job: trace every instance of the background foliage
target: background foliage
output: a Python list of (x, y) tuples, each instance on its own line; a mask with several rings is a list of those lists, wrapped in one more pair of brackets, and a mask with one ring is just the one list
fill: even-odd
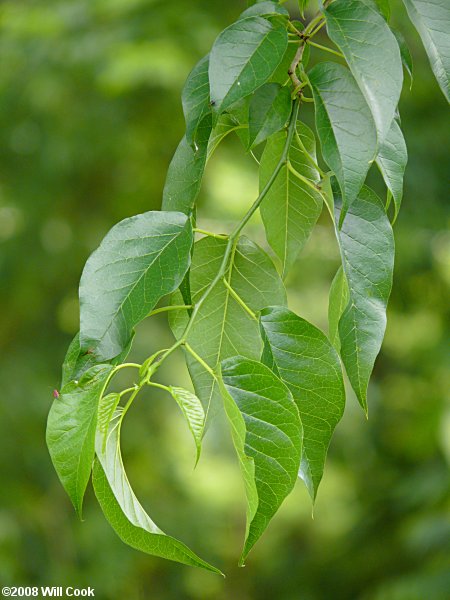
[[(0, 378), (3, 394), (0, 411), (0, 583), (7, 585), (92, 585), (100, 598), (237, 598), (403, 600), (444, 599), (449, 588), (449, 417), (444, 398), (450, 383), (445, 368), (445, 341), (450, 279), (450, 240), (445, 202), (448, 107), (433, 78), (417, 34), (408, 23), (399, 2), (393, 2), (393, 24), (404, 31), (415, 57), (415, 82), (410, 94), (406, 85), (400, 106), (409, 155), (403, 208), (396, 225), (397, 261), (386, 338), (371, 387), (371, 416), (366, 424), (355, 400), (350, 400), (333, 442), (313, 521), (306, 492), (299, 484), (252, 554), (245, 570), (234, 564), (241, 542), (243, 493), (227, 430), (219, 422), (206, 438), (204, 458), (193, 472), (194, 450), (177, 408), (161, 396), (149, 391), (134, 407), (124, 431), (124, 451), (136, 492), (164, 530), (173, 531), (228, 573), (227, 579), (142, 555), (121, 544), (88, 494), (83, 523), (79, 523), (52, 469), (44, 439), (45, 421), (67, 344), (77, 329), (77, 285), (84, 261), (109, 228), (123, 217), (159, 207), (164, 175), (184, 126), (179, 95), (187, 72), (209, 48), (217, 34), (245, 8), (244, 0), (211, 3), (204, 0), (50, 0), (45, 3), (4, 1), (0, 8), (1, 171), (0, 194)], [(217, 151), (208, 168), (200, 202), (201, 224), (217, 228), (241, 214), (257, 193), (257, 172), (232, 138)], [(328, 285), (339, 263), (331, 230), (324, 219), (288, 279), (292, 308), (319, 326), (325, 327)], [(171, 338), (163, 319), (141, 326), (134, 352), (141, 359)], [(188, 382), (180, 356), (163, 368), (181, 386)], [(251, 236), (258, 239), (258, 222)]]

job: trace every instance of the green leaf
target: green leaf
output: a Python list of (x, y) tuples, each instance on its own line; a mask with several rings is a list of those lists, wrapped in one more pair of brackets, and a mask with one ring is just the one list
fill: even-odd
[(298, 474), (302, 449), (302, 426), (297, 408), (288, 389), (269, 368), (258, 362), (237, 357), (221, 362), (225, 407), (231, 425), (233, 439), (241, 466), (247, 493), (247, 519), (246, 538), (240, 561), (241, 566), (251, 549), (267, 527), (271, 519), (294, 487)]
[(193, 436), (196, 447), (196, 464), (198, 461), (200, 456), (203, 434), (205, 426), (205, 415), (202, 404), (196, 395), (189, 391), (179, 387), (170, 386), (169, 390), (172, 396), (175, 400), (180, 408), (185, 418), (189, 428)]
[(88, 350), (95, 355), (96, 360), (113, 358), (123, 351), (129, 343), (134, 326), (146, 317), (161, 297), (174, 291), (180, 284), (189, 266), (193, 234), (189, 219), (183, 213), (151, 211), (134, 217), (128, 218), (115, 225), (105, 237), (99, 247), (88, 259), (81, 278), (80, 287), (80, 342), (82, 350)]
[(380, 146), (378, 155), (376, 162), (381, 172), (387, 187), (390, 191), (394, 200), (395, 210), (393, 222), (396, 220), (401, 204), (403, 192), (403, 178), (408, 158), (406, 146), (402, 132), (396, 120), (393, 120), (388, 136)]
[[(61, 387), (63, 387), (71, 381), (81, 378), (84, 373), (94, 366), (100, 364), (93, 353), (88, 351), (82, 351), (80, 344), (80, 336), (78, 332), (69, 345), (62, 367), (62, 378)], [(110, 360), (103, 362), (115, 366), (124, 362), (130, 351), (132, 345), (134, 334), (131, 338), (125, 349), (116, 357)]]
[[(270, 82), (274, 82), (284, 86), (289, 82), (290, 78), (288, 71), (294, 57), (297, 49), (297, 45), (293, 44), (289, 44), (285, 52), (279, 65), (271, 76), (269, 80)], [(305, 56), (306, 47), (303, 55)]]
[(207, 151), (212, 125), (212, 115), (207, 115), (198, 126), (193, 148), (184, 135), (175, 153), (169, 166), (163, 191), (162, 210), (167, 211), (178, 211), (190, 215), (200, 190), (207, 157)]
[(97, 420), (97, 413), (99, 400), (106, 386), (108, 378), (113, 368), (111, 365), (97, 365), (88, 370), (79, 381), (69, 381), (61, 390), (58, 398), (54, 400), (48, 416), (46, 436), (46, 441), (54, 467), (62, 484), (70, 498), (81, 519), (83, 498), (90, 477), (95, 450), (95, 435)]
[[(296, 134), (289, 149), (288, 159), (294, 170), (309, 181), (310, 185), (293, 173), (287, 164), (283, 166), (261, 204), (261, 214), (269, 243), (282, 262), (283, 274), (284, 278), (309, 237), (322, 210), (322, 197), (319, 191), (314, 189), (320, 178), (307, 153), (316, 161), (315, 136), (308, 127), (302, 123), (298, 123)], [(262, 190), (269, 180), (281, 157), (286, 140), (287, 133), (283, 130), (268, 139), (260, 164), (260, 189)]]
[(339, 353), (341, 347), (338, 328), (340, 319), (349, 301), (349, 291), (347, 281), (342, 266), (340, 266), (333, 280), (330, 288), (328, 314), (329, 334), (329, 338), (331, 343)]
[(408, 74), (410, 79), (410, 90), (413, 82), (413, 61), (412, 56), (403, 34), (399, 31), (391, 28), (391, 29), (397, 40), (399, 46), (402, 62), (404, 68)]
[[(237, 355), (257, 360), (260, 356), (262, 345), (258, 324), (235, 299), (223, 283), (219, 282), (213, 289), (199, 310), (187, 339), (189, 344), (212, 370), (224, 359)], [(286, 294), (283, 284), (271, 260), (263, 250), (245, 237), (241, 237), (231, 258), (232, 269), (227, 272), (227, 279), (234, 290), (251, 310), (256, 312), (271, 304), (286, 304)], [(195, 244), (191, 275), (192, 300), (196, 303), (215, 276), (222, 262), (227, 242), (216, 238), (203, 238)], [(216, 381), (207, 370), (190, 355), (186, 354), (187, 363), (196, 392), (207, 412), (212, 408), (212, 415), (220, 404), (220, 396)], [(179, 339), (183, 334), (187, 321), (186, 311), (173, 311), (170, 315), (170, 323), (175, 335)], [(173, 296), (172, 303), (176, 305), (183, 302), (177, 291)]]
[[(348, 283), (349, 295), (349, 302), (339, 321), (339, 334), (341, 345), (341, 355), (348, 377), (361, 405), (367, 413), (367, 388), (374, 364), (382, 343), (386, 326), (386, 309), (392, 285), (394, 258), (394, 241), (392, 228), (381, 201), (374, 192), (367, 187), (363, 187), (358, 198), (350, 208), (341, 230), (335, 229), (340, 246), (343, 269)], [(340, 201), (336, 201), (336, 214), (339, 215)]]
[(285, 27), (278, 24), (273, 24), (261, 17), (254, 16), (239, 20), (223, 31), (216, 40), (211, 50), (209, 72), (211, 100), (213, 104), (213, 109), (217, 116), (238, 100), (250, 94), (267, 81), (280, 63), (288, 44), (288, 35)]
[(263, 332), (264, 348), (262, 359), (288, 387), (298, 408), (303, 427), (303, 452), (299, 474), (305, 483), (314, 502), (323, 473), (326, 456), (332, 433), (343, 414), (345, 403), (345, 392), (339, 356), (325, 335), (310, 323), (283, 307), (269, 307), (261, 312), (261, 327)]
[(279, 14), (289, 16), (289, 12), (282, 6), (278, 2), (270, 1), (261, 1), (251, 6), (241, 13), (240, 19), (253, 16), (262, 16), (275, 14)]
[(389, 0), (375, 0), (376, 6), (377, 6), (380, 13), (388, 23), (391, 13)]
[(377, 128), (379, 143), (386, 137), (395, 114), (402, 87), (403, 75), (399, 47), (394, 36), (385, 20), (369, 0), (335, 0), (325, 10), (328, 34), (330, 38), (342, 51), (357, 82), (371, 110)]
[(450, 45), (449, 41), (450, 21), (450, 5), (448, 0), (403, 0), (409, 16), (417, 30), (421, 38), (430, 61), (435, 76), (447, 100), (450, 102)]
[(102, 448), (104, 449), (106, 446), (107, 434), (109, 430), (111, 421), (118, 408), (120, 400), (120, 394), (116, 393), (111, 393), (102, 397), (100, 400), (98, 408), (97, 430), (102, 436)]
[(316, 115), (316, 126), (324, 159), (337, 178), (343, 195), (343, 216), (358, 194), (363, 184), (370, 166), (376, 155), (377, 143), (375, 124), (367, 104), (352, 75), (346, 68), (339, 64), (326, 62), (316, 65), (308, 74), (313, 90)]
[(305, 18), (305, 10), (309, 2), (309, 0), (299, 0), (299, 7), (300, 13), (303, 19)]
[(190, 146), (194, 145), (196, 138), (198, 129), (200, 124), (203, 120), (211, 111), (209, 93), (209, 79), (208, 75), (209, 63), (209, 55), (207, 55), (198, 62), (190, 73), (187, 79), (182, 92), (182, 103), (186, 124), (186, 140)]
[(184, 544), (176, 539), (165, 534), (151, 519), (137, 499), (130, 485), (124, 467), (120, 449), (120, 417), (118, 414), (111, 423), (108, 434), (106, 447), (103, 449), (103, 436), (98, 433), (96, 444), (97, 458), (94, 463), (93, 476), (93, 482), (95, 493), (105, 517), (122, 541), (136, 549), (149, 554), (188, 565), (202, 568), (221, 574), (219, 570), (201, 559)]
[(282, 129), (288, 120), (292, 109), (292, 101), (290, 91), (288, 87), (282, 87), (276, 83), (267, 83), (257, 90), (252, 97), (249, 109), (249, 146), (253, 147), (265, 141), (268, 137)]
[(208, 161), (218, 146), (226, 136), (234, 131), (237, 132), (243, 129), (248, 129), (248, 126), (239, 124), (233, 115), (225, 113), (218, 118), (217, 123), (212, 132), (209, 142), (207, 154), (207, 159)]

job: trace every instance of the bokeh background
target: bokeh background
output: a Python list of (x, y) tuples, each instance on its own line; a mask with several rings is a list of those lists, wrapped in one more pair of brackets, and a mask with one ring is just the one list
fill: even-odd
[[(108, 599), (323, 600), (434, 600), (450, 598), (449, 497), (450, 417), (446, 394), (450, 388), (448, 362), (448, 295), (450, 283), (450, 239), (446, 192), (448, 176), (448, 107), (432, 76), (424, 51), (398, 0), (393, 3), (392, 22), (404, 32), (415, 59), (415, 79), (411, 92), (406, 82), (400, 107), (410, 158), (406, 176), (404, 205), (395, 228), (397, 251), (395, 281), (388, 316), (388, 330), (370, 390), (370, 418), (368, 423), (350, 393), (344, 419), (336, 431), (313, 519), (307, 494), (300, 483), (249, 557), (245, 570), (236, 567), (244, 529), (244, 494), (226, 425), (219, 420), (209, 431), (200, 465), (193, 471), (194, 448), (175, 403), (152, 392), (137, 400), (125, 425), (123, 451), (134, 488), (151, 515), (164, 530), (180, 537), (227, 573), (227, 579), (138, 553), (122, 544), (102, 516), (91, 491), (86, 495), (85, 522), (79, 523), (51, 465), (44, 441), (46, 417), (67, 345), (78, 328), (77, 286), (84, 262), (110, 227), (122, 218), (160, 206), (165, 171), (184, 128), (179, 93), (190, 69), (209, 49), (217, 34), (247, 6), (245, 0), (214, 2), (200, 0), (3, 0), (0, 6), (0, 136), (1, 140), (0, 227), (0, 584), (95, 586), (96, 597)], [(256, 166), (243, 152), (237, 139), (228, 139), (209, 163), (200, 199), (199, 222), (221, 232), (240, 215), (254, 198), (258, 184)], [(288, 282), (291, 307), (326, 331), (327, 290), (339, 262), (330, 224), (324, 215)], [(133, 357), (139, 360), (171, 340), (164, 317), (140, 325)], [(164, 368), (163, 380), (176, 384), (188, 383), (181, 355)], [(264, 245), (261, 225), (255, 220), (248, 233)], [(311, 123), (311, 106), (304, 106), (301, 116)], [(371, 173), (372, 184), (381, 192), (380, 177)]]

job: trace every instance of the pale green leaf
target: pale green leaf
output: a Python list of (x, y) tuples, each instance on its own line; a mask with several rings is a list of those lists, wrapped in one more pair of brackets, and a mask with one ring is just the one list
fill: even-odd
[(107, 435), (110, 425), (112, 419), (117, 410), (121, 410), (118, 407), (120, 400), (120, 393), (111, 393), (101, 397), (98, 407), (97, 430), (103, 437), (103, 447), (105, 447)]
[(387, 21), (389, 21), (391, 12), (389, 0), (375, 0), (376, 6), (377, 6), (380, 13), (384, 18)]
[(340, 48), (371, 110), (377, 129), (379, 142), (383, 141), (388, 132), (396, 110), (402, 87), (403, 77), (401, 58), (397, 42), (387, 23), (370, 0), (334, 0), (325, 10), (329, 38)]
[(299, 7), (302, 18), (305, 18), (305, 10), (309, 2), (309, 0), (299, 0)]
[[(394, 258), (394, 241), (392, 228), (381, 201), (371, 189), (363, 187), (357, 199), (350, 208), (341, 230), (335, 228), (341, 251), (342, 265), (348, 284), (349, 302), (339, 321), (339, 334), (341, 345), (341, 355), (348, 377), (362, 407), (367, 413), (367, 388), (374, 364), (382, 343), (386, 326), (386, 309), (392, 285)], [(339, 201), (336, 201), (336, 213), (339, 214)]]
[(328, 312), (329, 337), (330, 341), (337, 351), (340, 352), (340, 341), (338, 328), (340, 319), (349, 301), (349, 291), (347, 281), (342, 266), (340, 266), (333, 280), (330, 288)]
[(323, 158), (337, 178), (343, 195), (343, 216), (355, 199), (363, 184), (370, 166), (375, 157), (377, 149), (377, 142), (375, 124), (365, 99), (348, 69), (339, 64), (326, 62), (316, 65), (308, 74), (313, 90), (316, 115), (316, 126), (320, 141)]
[(110, 425), (105, 448), (102, 434), (97, 433), (96, 448), (97, 458), (94, 463), (93, 476), (93, 483), (96, 496), (106, 518), (121, 540), (132, 547), (145, 553), (192, 566), (203, 568), (220, 574), (219, 570), (202, 560), (184, 544), (176, 539), (165, 534), (152, 520), (137, 499), (130, 485), (124, 467), (120, 449), (120, 416), (116, 415)]
[(435, 76), (446, 98), (450, 103), (450, 4), (448, 0), (403, 0), (410, 18), (417, 30), (421, 38), (430, 61)]
[(257, 90), (252, 97), (249, 108), (249, 146), (253, 147), (265, 141), (268, 137), (282, 129), (287, 122), (291, 113), (292, 105), (291, 93), (289, 87), (282, 87), (278, 84), (274, 83), (267, 83)]
[(190, 254), (193, 238), (192, 226), (185, 214), (173, 212), (150, 211), (124, 220), (113, 227), (103, 240), (99, 247), (88, 259), (81, 278), (80, 287), (80, 343), (82, 350), (92, 352), (97, 361), (113, 358), (123, 351), (129, 343), (133, 329), (154, 307), (161, 297), (174, 291), (180, 284), (190, 264)]
[(238, 100), (250, 94), (267, 81), (280, 63), (288, 44), (288, 38), (286, 28), (279, 24), (273, 24), (260, 16), (252, 16), (237, 21), (222, 32), (215, 41), (210, 54), (209, 78), (210, 82), (210, 94), (214, 112), (218, 115)]
[(83, 498), (90, 477), (95, 448), (95, 435), (97, 420), (98, 403), (107, 383), (108, 378), (113, 368), (111, 365), (98, 365), (89, 369), (79, 381), (71, 381), (62, 387), (58, 397), (54, 400), (48, 416), (46, 436), (46, 441), (54, 467), (62, 484), (70, 498), (79, 516), (81, 517)]
[(209, 55), (207, 55), (198, 62), (190, 73), (187, 79), (182, 92), (182, 102), (184, 115), (186, 123), (186, 139), (189, 145), (194, 145), (197, 136), (197, 132), (200, 124), (203, 120), (211, 111), (209, 95), (209, 80), (208, 76), (209, 62)]
[(244, 18), (252, 16), (262, 16), (276, 14), (284, 15), (285, 16), (289, 16), (289, 12), (282, 6), (278, 2), (272, 1), (266, 0), (268, 1), (261, 1), (254, 4), (241, 13), (240, 18)]
[(403, 178), (408, 158), (406, 144), (401, 130), (396, 120), (393, 120), (390, 131), (384, 141), (380, 146), (376, 162), (381, 172), (387, 187), (390, 191), (394, 200), (395, 209), (393, 221), (395, 222), (400, 208), (403, 194)]
[[(298, 123), (296, 134), (289, 149), (288, 158), (294, 170), (309, 181), (309, 185), (293, 173), (285, 163), (261, 204), (261, 214), (269, 243), (282, 262), (284, 278), (308, 239), (321, 212), (322, 206), (322, 195), (314, 187), (320, 180), (318, 172), (308, 157), (307, 152), (315, 160), (316, 154), (314, 133), (303, 123)], [(260, 164), (260, 189), (262, 190), (269, 180), (282, 155), (286, 140), (287, 133), (283, 130), (268, 139)]]
[(312, 499), (315, 499), (322, 476), (327, 452), (333, 431), (343, 415), (345, 403), (345, 394), (342, 371), (339, 356), (323, 332), (284, 307), (269, 307), (261, 312), (261, 324), (264, 342), (263, 362), (269, 366), (288, 387), (298, 408), (303, 427), (303, 452), (299, 474), (305, 483)]
[(240, 562), (242, 566), (251, 549), (267, 527), (271, 519), (294, 487), (298, 475), (302, 450), (302, 427), (298, 410), (288, 389), (275, 375), (271, 370), (261, 363), (239, 357), (234, 357), (222, 362), (221, 367), (226, 411), (231, 423), (233, 438), (240, 462), (248, 496), (247, 523), (246, 538)]
[(212, 116), (208, 115), (199, 123), (196, 133), (196, 137), (192, 147), (185, 135), (180, 142), (169, 166), (163, 191), (162, 210), (167, 211), (178, 211), (188, 215), (192, 213), (200, 189), (207, 158), (207, 151), (212, 125)]
[(216, 125), (212, 131), (207, 152), (207, 159), (208, 161), (224, 138), (234, 131), (237, 132), (243, 129), (247, 129), (247, 125), (241, 125), (233, 115), (225, 113), (219, 117)]
[(202, 442), (202, 438), (205, 426), (205, 415), (202, 404), (196, 395), (189, 391), (183, 388), (170, 386), (169, 390), (172, 396), (176, 401), (182, 412), (185, 418), (189, 428), (193, 436), (196, 449), (196, 461), (197, 463), (200, 456)]
[[(219, 282), (213, 289), (199, 310), (187, 339), (188, 343), (210, 368), (215, 369), (222, 359), (237, 355), (257, 360), (260, 356), (262, 345), (258, 324), (235, 299), (223, 283)], [(286, 294), (283, 284), (271, 260), (263, 250), (245, 237), (241, 237), (231, 258), (232, 268), (227, 274), (230, 285), (252, 311), (256, 312), (271, 304), (286, 304)], [(204, 238), (195, 244), (190, 278), (193, 303), (197, 302), (220, 268), (227, 244), (226, 240), (211, 238)], [(208, 371), (187, 353), (187, 362), (197, 395), (208, 412), (211, 404), (213, 413), (220, 404), (217, 383)], [(170, 316), (171, 326), (177, 338), (181, 337), (187, 322), (186, 311), (174, 311)], [(182, 303), (181, 297), (178, 292), (173, 295), (172, 302), (176, 305)]]

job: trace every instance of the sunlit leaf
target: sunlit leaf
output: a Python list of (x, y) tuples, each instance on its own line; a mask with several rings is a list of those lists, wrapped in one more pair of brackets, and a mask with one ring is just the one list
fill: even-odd
[[(322, 206), (322, 195), (314, 187), (320, 180), (319, 174), (306, 153), (316, 160), (315, 136), (308, 127), (302, 123), (298, 123), (296, 134), (289, 149), (288, 157), (291, 165), (296, 172), (308, 180), (310, 184), (301, 179), (285, 163), (263, 201), (260, 208), (268, 241), (282, 262), (284, 278), (308, 239), (321, 212)], [(265, 187), (281, 157), (286, 141), (287, 132), (282, 131), (268, 139), (261, 161), (260, 170), (260, 190)]]
[(120, 415), (111, 422), (107, 438), (106, 446), (104, 447), (102, 434), (97, 434), (96, 448), (97, 458), (94, 463), (93, 476), (93, 483), (96, 496), (106, 518), (121, 540), (132, 547), (145, 553), (192, 566), (200, 567), (220, 574), (219, 570), (201, 559), (184, 544), (176, 539), (165, 534), (152, 520), (137, 499), (130, 485), (123, 463), (120, 447)]
[(376, 162), (383, 176), (385, 182), (393, 197), (395, 209), (393, 222), (396, 220), (401, 204), (403, 193), (403, 178), (408, 158), (406, 146), (402, 132), (396, 120), (393, 120), (390, 131), (384, 141), (380, 146)]
[(171, 394), (176, 401), (182, 412), (185, 418), (189, 428), (193, 436), (196, 447), (196, 462), (198, 462), (201, 450), (202, 438), (205, 426), (205, 415), (202, 404), (195, 394), (183, 388), (170, 386), (169, 389)]

